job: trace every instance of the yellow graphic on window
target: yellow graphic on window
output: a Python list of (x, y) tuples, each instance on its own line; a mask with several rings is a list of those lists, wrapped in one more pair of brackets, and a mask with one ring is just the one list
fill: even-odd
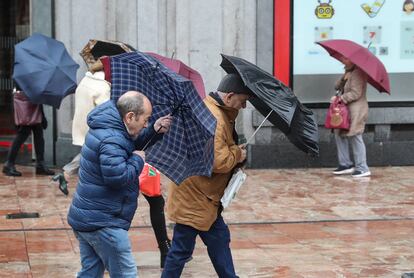
[(385, 0), (375, 0), (373, 4), (369, 5), (370, 4), (365, 3), (361, 5), (362, 8), (367, 14), (370, 18), (376, 17), (382, 7), (385, 4)]
[(319, 5), (317, 6), (315, 10), (315, 14), (318, 19), (329, 19), (333, 17), (334, 13), (334, 9), (332, 5), (329, 4), (333, 1), (331, 0), (318, 0)]

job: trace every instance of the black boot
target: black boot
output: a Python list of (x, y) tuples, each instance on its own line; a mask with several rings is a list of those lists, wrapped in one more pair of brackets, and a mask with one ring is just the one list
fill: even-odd
[(160, 267), (163, 268), (164, 268), (165, 262), (168, 252), (171, 247), (171, 240), (168, 239), (160, 243), (159, 244), (158, 248), (160, 249)]
[(16, 170), (15, 166), (13, 165), (4, 165), (2, 171), (6, 176), (22, 176), (22, 173)]
[[(171, 241), (172, 240), (168, 239), (166, 241), (159, 243), (160, 255), (160, 267), (163, 268), (164, 268), (165, 263), (168, 252), (171, 247)], [(186, 263), (192, 260), (193, 258), (191, 255), (186, 261)]]
[(54, 175), (55, 173), (55, 172), (46, 167), (44, 163), (43, 162), (39, 162), (36, 167), (36, 174), (39, 175)]
[(68, 184), (66, 179), (65, 178), (63, 173), (60, 173), (56, 175), (51, 179), (54, 181), (59, 181), (59, 188), (63, 194), (68, 195), (69, 191), (68, 192), (67, 184)]

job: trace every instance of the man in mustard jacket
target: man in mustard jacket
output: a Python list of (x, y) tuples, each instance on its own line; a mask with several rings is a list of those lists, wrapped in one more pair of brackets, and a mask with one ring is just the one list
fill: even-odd
[(216, 92), (211, 93), (206, 98), (204, 102), (217, 120), (214, 143), (214, 161), (212, 177), (194, 176), (187, 179), (179, 185), (173, 184), (169, 185), (169, 192), (167, 202), (167, 213), (169, 218), (176, 223), (172, 241), (172, 245), (167, 257), (162, 277), (180, 277), (185, 264), (191, 256), (194, 249), (197, 235), (199, 235), (207, 247), (209, 256), (219, 277), (236, 277), (230, 247), (230, 232), (221, 215), (222, 207), (220, 202), (235, 167), (246, 159), (246, 150), (244, 145), (238, 145), (237, 134), (235, 130), (235, 120), (238, 114), (239, 110), (246, 107), (246, 102), (250, 96), (249, 90), (237, 74), (228, 74), (222, 79)]

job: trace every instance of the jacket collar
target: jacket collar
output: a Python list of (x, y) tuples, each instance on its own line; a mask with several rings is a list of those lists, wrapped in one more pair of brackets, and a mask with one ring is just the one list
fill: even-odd
[[(217, 100), (216, 101), (217, 96), (219, 98), (218, 94), (212, 93), (210, 93), (205, 99), (205, 101), (210, 103), (218, 107), (227, 117), (231, 122), (234, 122), (237, 117), (239, 111), (238, 110), (231, 107), (229, 107), (225, 106), (221, 99)], [(218, 102), (220, 101), (221, 103)]]

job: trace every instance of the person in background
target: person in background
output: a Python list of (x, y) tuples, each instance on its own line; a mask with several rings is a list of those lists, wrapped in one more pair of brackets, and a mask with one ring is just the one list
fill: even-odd
[(164, 268), (166, 257), (171, 246), (171, 241), (168, 236), (166, 226), (166, 222), (165, 218), (164, 209), (165, 203), (163, 195), (157, 196), (149, 196), (142, 194), (150, 205), (150, 217), (151, 223), (158, 245), (160, 252), (160, 267)]
[[(335, 136), (339, 166), (332, 173), (336, 175), (351, 174), (353, 178), (366, 177), (372, 175), (368, 167), (366, 157), (366, 148), (362, 136), (364, 132), (366, 123), (368, 116), (368, 104), (366, 96), (367, 82), (367, 75), (362, 71), (348, 59), (343, 57), (341, 61), (345, 66), (345, 72), (339, 81), (337, 81), (335, 88), (339, 93), (331, 98), (332, 103), (338, 96), (342, 102), (348, 106), (350, 115), (351, 123), (349, 130), (335, 130)], [(355, 164), (351, 161), (349, 145), (351, 145)]]
[[(164, 268), (165, 262), (168, 252), (171, 247), (171, 241), (168, 236), (166, 226), (166, 222), (165, 218), (164, 209), (165, 203), (163, 195), (157, 196), (149, 196), (141, 192), (149, 204), (150, 208), (150, 217), (151, 223), (158, 245), (160, 252), (160, 268)], [(191, 257), (187, 260), (189, 261), (193, 258)]]
[[(88, 131), (87, 118), (88, 114), (97, 106), (105, 102), (110, 99), (110, 89), (111, 84), (105, 80), (105, 75), (103, 70), (103, 66), (99, 58), (95, 63), (91, 65), (83, 78), (77, 87), (75, 94), (75, 111), (72, 126), (72, 144), (76, 146), (80, 149), (83, 145), (85, 140), (85, 137)], [(59, 188), (66, 196), (69, 193), (67, 188), (68, 182), (67, 180), (72, 176), (77, 174), (80, 166), (80, 153), (74, 157), (72, 161), (65, 165), (62, 172), (53, 177), (52, 179), (59, 182)]]
[[(13, 94), (16, 102), (16, 97), (26, 108), (30, 107), (32, 111), (22, 111), (15, 106), (14, 112), (15, 114), (15, 122), (17, 129), (17, 133), (9, 150), (7, 155), (7, 159), (3, 167), (2, 172), (7, 176), (16, 176), (14, 177), (22, 176), (22, 173), (16, 170), (15, 163), (19, 149), (29, 136), (31, 134), (33, 134), (34, 144), (36, 156), (36, 175), (54, 175), (54, 171), (50, 170), (45, 164), (44, 159), (44, 154), (45, 144), (42, 130), (47, 128), (47, 121), (44, 114), (42, 105), (30, 103), (24, 93), (17, 84)], [(28, 123), (17, 122), (21, 119), (34, 116), (38, 119), (32, 119), (33, 123), (27, 124)], [(22, 115), (27, 113), (32, 113), (32, 115)], [(22, 105), (22, 109), (24, 109)]]
[(237, 74), (228, 74), (221, 81), (216, 92), (210, 93), (204, 101), (207, 106), (217, 120), (217, 125), (214, 140), (214, 153), (213, 172), (211, 177), (195, 176), (188, 178), (179, 185), (170, 184), (167, 202), (167, 215), (175, 223), (171, 248), (168, 254), (162, 275), (162, 277), (169, 278), (180, 277), (186, 262), (192, 254), (194, 249), (197, 235), (200, 236), (207, 248), (208, 254), (216, 272), (219, 277), (236, 277), (230, 246), (230, 232), (221, 215), (222, 210), (221, 199), (234, 170), (238, 164), (243, 162), (246, 158), (246, 152), (245, 145), (238, 145), (238, 138), (235, 128), (235, 120), (238, 114), (239, 110), (246, 107), (246, 102), (250, 96), (250, 91)]

